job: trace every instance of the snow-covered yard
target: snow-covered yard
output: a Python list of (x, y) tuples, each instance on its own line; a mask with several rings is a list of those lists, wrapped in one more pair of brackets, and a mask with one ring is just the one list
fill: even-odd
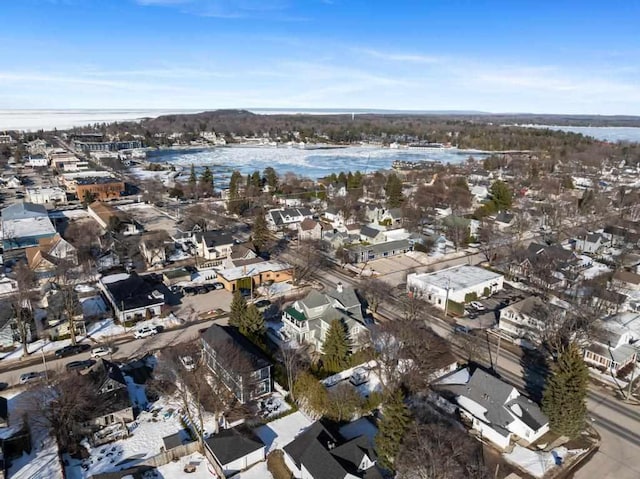
[(364, 397), (368, 397), (373, 392), (379, 392), (381, 389), (381, 384), (380, 379), (375, 369), (376, 365), (376, 361), (371, 361), (340, 372), (323, 380), (322, 383), (329, 389), (345, 382), (351, 385), (350, 379), (353, 375), (354, 379), (361, 376), (361, 380), (366, 380), (362, 384), (354, 385), (355, 389)]
[[(195, 453), (190, 455), (186, 456), (175, 462), (171, 462), (163, 466), (158, 467), (155, 471), (143, 474), (142, 479), (153, 479), (164, 478), (168, 479), (186, 477), (190, 479), (210, 479), (218, 477), (213, 470), (204, 456), (198, 453)], [(184, 471), (184, 467), (190, 464), (196, 467), (195, 472), (187, 474)]]
[(273, 479), (272, 474), (268, 470), (266, 462), (260, 462), (249, 469), (245, 471), (239, 473), (233, 476), (232, 479)]
[[(24, 453), (21, 457), (12, 460), (8, 470), (8, 477), (20, 479), (62, 479), (63, 473), (61, 465), (58, 459), (58, 449), (56, 439), (50, 436), (48, 429), (41, 425), (32, 417), (30, 428), (32, 449), (29, 454)], [(15, 388), (2, 393), (7, 400), (10, 428), (0, 428), (0, 437), (4, 438), (9, 437), (21, 428), (23, 418), (25, 413), (34, 414), (34, 410), (38, 405), (37, 401), (41, 399), (36, 390), (27, 390), (20, 388)]]
[(98, 295), (89, 297), (81, 298), (80, 302), (82, 306), (83, 314), (84, 318), (97, 317), (101, 317), (105, 315), (109, 310), (102, 297)]
[(271, 422), (260, 427), (255, 430), (256, 435), (265, 443), (267, 452), (276, 449), (281, 449), (295, 439), (295, 437), (311, 425), (313, 422), (300, 411), (297, 412)]
[(578, 258), (582, 261), (581, 265), (585, 268), (581, 273), (581, 276), (585, 279), (592, 279), (598, 276), (606, 274), (612, 271), (607, 265), (598, 262), (587, 256), (583, 255), (578, 255)]
[(539, 451), (533, 451), (515, 444), (513, 451), (503, 455), (507, 461), (521, 468), (536, 478), (541, 478), (551, 469), (563, 463), (570, 457), (574, 457), (583, 454), (587, 450), (568, 450), (564, 447), (558, 447), (549, 452)]

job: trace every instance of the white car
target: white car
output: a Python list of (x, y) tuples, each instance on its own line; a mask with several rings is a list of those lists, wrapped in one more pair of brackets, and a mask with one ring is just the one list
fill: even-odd
[(158, 333), (158, 331), (156, 327), (146, 326), (136, 330), (134, 333), (134, 338), (139, 339), (147, 337), (152, 336)]
[(97, 347), (92, 349), (90, 354), (92, 358), (97, 358), (108, 355), (112, 354), (115, 350), (111, 347), (107, 346), (99, 346)]
[(185, 369), (189, 371), (193, 370), (196, 366), (192, 356), (182, 356), (181, 355), (180, 360)]
[(482, 304), (482, 303), (475, 301), (473, 301), (469, 303), (469, 304), (478, 311), (482, 311), (486, 309), (485, 308)]

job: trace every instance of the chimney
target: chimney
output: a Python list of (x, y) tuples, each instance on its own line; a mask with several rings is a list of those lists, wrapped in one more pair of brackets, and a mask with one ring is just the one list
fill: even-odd
[(338, 282), (336, 286), (336, 290), (338, 293), (342, 293), (343, 291), (343, 286), (341, 282)]

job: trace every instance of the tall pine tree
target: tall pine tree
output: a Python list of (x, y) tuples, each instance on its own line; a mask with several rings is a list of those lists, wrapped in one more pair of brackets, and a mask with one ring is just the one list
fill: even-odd
[(560, 354), (545, 387), (543, 398), (543, 410), (548, 417), (551, 429), (558, 433), (571, 438), (576, 436), (583, 430), (587, 411), (586, 404), (586, 398), (589, 378), (589, 374), (579, 349), (576, 345), (572, 344)]
[(233, 295), (233, 296), (230, 308), (229, 324), (235, 327), (240, 329), (245, 322), (245, 320), (247, 313), (247, 304), (245, 298), (241, 295), (239, 290), (236, 290)]
[(330, 373), (336, 373), (348, 366), (348, 358), (350, 351), (350, 347), (348, 335), (344, 324), (338, 319), (334, 319), (331, 323), (322, 347), (323, 352), (322, 361), (325, 370)]
[(200, 178), (200, 183), (199, 187), (203, 194), (208, 196), (212, 194), (214, 189), (213, 180), (213, 175), (209, 167), (207, 166), (202, 174)]
[(255, 218), (252, 230), (252, 240), (255, 247), (258, 253), (264, 252), (270, 236), (267, 224), (264, 210), (260, 209), (257, 214)]
[(258, 342), (261, 340), (265, 332), (265, 321), (262, 313), (254, 304), (250, 304), (246, 309), (246, 313), (239, 327), (240, 332), (244, 335)]
[(385, 189), (387, 204), (389, 208), (396, 208), (402, 205), (404, 201), (404, 197), (402, 191), (402, 182), (398, 176), (394, 173), (391, 173), (387, 179), (384, 189)]
[(389, 395), (382, 405), (382, 417), (379, 423), (378, 431), (375, 438), (375, 447), (378, 457), (378, 464), (382, 467), (390, 471), (394, 471), (394, 463), (400, 449), (401, 443), (410, 422), (410, 413), (404, 402), (402, 391), (398, 390)]

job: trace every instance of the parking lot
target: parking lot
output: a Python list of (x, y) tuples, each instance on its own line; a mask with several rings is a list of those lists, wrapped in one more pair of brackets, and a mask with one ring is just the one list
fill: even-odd
[(176, 315), (181, 319), (192, 320), (204, 313), (217, 309), (221, 309), (226, 312), (230, 311), (230, 306), (232, 298), (232, 294), (224, 290), (217, 290), (202, 294), (191, 295), (185, 295), (180, 298), (180, 304), (177, 305)]
[(478, 299), (476, 302), (481, 304), (482, 309), (474, 308), (468, 305), (466, 309), (468, 314), (463, 317), (456, 320), (457, 323), (470, 329), (487, 329), (497, 324), (499, 317), (499, 311), (508, 305), (526, 298), (526, 293), (505, 284), (504, 289), (485, 299)]
[(367, 264), (366, 268), (378, 273), (379, 277), (385, 281), (392, 284), (396, 284), (404, 282), (406, 278), (406, 273), (415, 271), (413, 270), (420, 267), (427, 269), (420, 262), (406, 255), (399, 255), (388, 258), (383, 258), (371, 261)]

